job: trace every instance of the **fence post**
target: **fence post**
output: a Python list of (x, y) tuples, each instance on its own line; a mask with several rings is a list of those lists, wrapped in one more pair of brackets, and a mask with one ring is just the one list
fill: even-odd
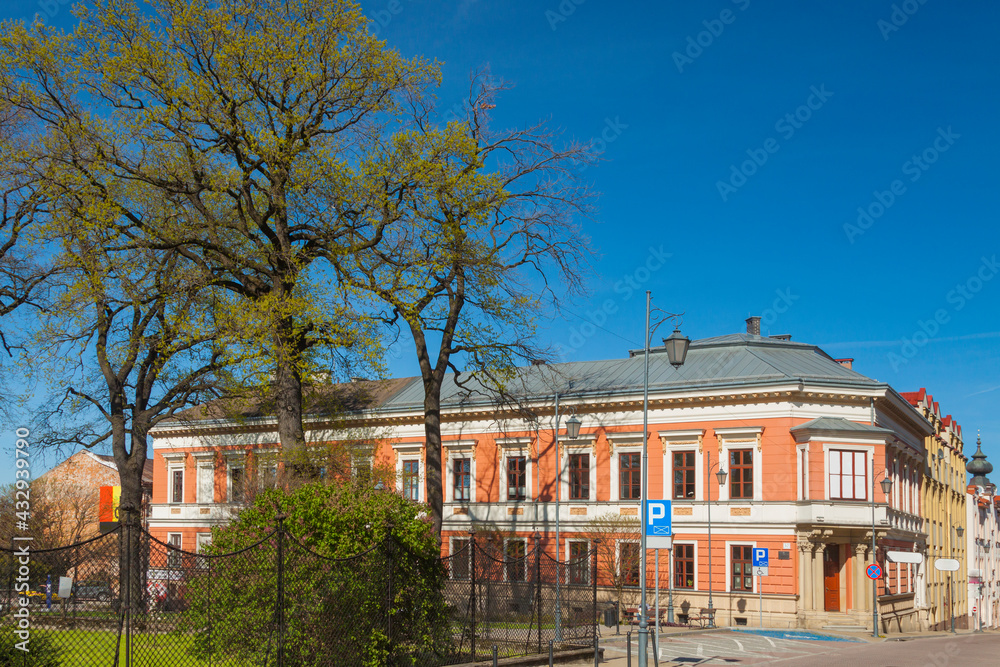
[(387, 536), (385, 546), (388, 565), (388, 595), (386, 603), (387, 605), (387, 641), (391, 652), (393, 645), (392, 624), (394, 560), (394, 543), (392, 533), (392, 524), (387, 525)]
[(594, 540), (595, 545), (592, 551), (592, 616), (593, 622), (592, 629), (595, 642), (595, 661), (596, 659), (596, 645), (598, 634), (597, 597), (597, 578), (598, 570), (597, 566), (598, 546), (601, 540), (599, 538)]
[(476, 619), (476, 607), (477, 603), (476, 594), (476, 547), (475, 530), (469, 530), (470, 540), (469, 544), (471, 561), (470, 582), (471, 627), (471, 661), (475, 662), (477, 658), (476, 653), (476, 636), (477, 632)]
[(542, 654), (541, 623), (542, 599), (541, 588), (540, 565), (540, 555), (539, 542), (540, 536), (537, 531), (534, 535), (535, 567), (536, 595), (537, 615), (537, 653)]
[(131, 644), (132, 632), (131, 624), (133, 592), (132, 576), (133, 560), (134, 556), (132, 552), (132, 513), (134, 508), (130, 503), (120, 507), (120, 514), (124, 513), (125, 564), (125, 578), (124, 595), (120, 595), (123, 608), (125, 627), (125, 667), (131, 667), (131, 660), (132, 648)]
[(283, 561), (284, 549), (283, 545), (284, 533), (283, 521), (287, 517), (283, 513), (276, 516), (277, 522), (277, 587), (276, 611), (277, 629), (277, 648), (276, 653), (277, 667), (284, 667), (284, 566)]

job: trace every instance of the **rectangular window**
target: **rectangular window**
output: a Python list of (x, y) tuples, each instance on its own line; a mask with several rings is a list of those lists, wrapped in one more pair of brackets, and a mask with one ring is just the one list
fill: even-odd
[(214, 468), (210, 465), (200, 464), (197, 468), (197, 502), (202, 504), (214, 502)]
[(584, 541), (569, 541), (569, 584), (588, 584), (590, 571), (588, 554), (589, 548), (588, 542)]
[(275, 487), (277, 479), (277, 466), (272, 464), (262, 464), (258, 469), (258, 479), (260, 488), (266, 489)]
[(695, 451), (682, 451), (673, 453), (673, 499), (693, 499), (695, 496)]
[(619, 455), (620, 475), (620, 499), (625, 500), (640, 500), (641, 468), (641, 455), (638, 453), (623, 453)]
[(729, 477), (730, 481), (730, 499), (753, 499), (753, 476), (752, 449), (740, 449), (729, 451), (730, 463)]
[(731, 591), (738, 591), (753, 592), (752, 555), (752, 546), (731, 546), (732, 582)]
[(403, 494), (405, 498), (415, 501), (419, 501), (420, 464), (419, 460), (407, 460), (403, 462), (403, 475), (402, 480)]
[(463, 580), (469, 579), (470, 561), (469, 540), (464, 538), (454, 538), (452, 541), (452, 548), (450, 562), (452, 579)]
[[(170, 569), (178, 569), (181, 567), (182, 555), (180, 552), (173, 549), (167, 549), (167, 567)], [(168, 536), (168, 544), (176, 549), (182, 549), (182, 533), (170, 533)]]
[(619, 546), (619, 572), (625, 586), (638, 586), (640, 581), (640, 543), (634, 542), (622, 542)]
[(526, 580), (526, 544), (524, 539), (509, 539), (506, 545), (505, 554), (507, 581), (517, 582)]
[(681, 545), (679, 544), (674, 546), (674, 588), (681, 589), (694, 589), (695, 568), (694, 553), (694, 545)]
[(831, 499), (852, 500), (867, 500), (867, 474), (866, 453), (857, 451), (831, 450), (829, 454), (829, 486)]
[(526, 464), (527, 460), (525, 456), (507, 457), (507, 500), (524, 500), (526, 497)]
[(569, 457), (569, 470), (570, 500), (589, 500), (590, 494), (590, 454), (571, 454)]
[(372, 482), (372, 468), (371, 461), (366, 458), (355, 459), (353, 472), (357, 483), (362, 486), (371, 486)]
[[(212, 533), (197, 533), (197, 552), (202, 554), (211, 543), (212, 539)], [(208, 559), (202, 558), (197, 559), (197, 567), (201, 569), (206, 569), (208, 566)]]
[(230, 478), (230, 493), (229, 502), (243, 502), (245, 491), (245, 469), (242, 467), (232, 467), (229, 472)]
[(471, 469), (471, 459), (467, 458), (460, 458), (452, 460), (453, 470), (453, 499), (456, 501), (466, 501), (470, 500)]
[(183, 503), (183, 485), (184, 473), (183, 469), (174, 469), (171, 473), (172, 481), (170, 502), (175, 503)]

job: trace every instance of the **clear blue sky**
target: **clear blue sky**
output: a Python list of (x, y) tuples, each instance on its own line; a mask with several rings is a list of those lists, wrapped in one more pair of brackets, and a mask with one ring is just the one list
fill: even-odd
[[(982, 429), (985, 452), (1000, 465), (1000, 283), (998, 213), (1000, 64), (1000, 5), (988, 1), (899, 0), (893, 1), (797, 2), (736, 1), (639, 3), (557, 0), (530, 2), (375, 0), (362, 3), (382, 38), (403, 53), (442, 60), (445, 80), (439, 99), (444, 109), (462, 100), (470, 71), (486, 65), (516, 87), (501, 98), (494, 114), (498, 125), (513, 126), (548, 119), (571, 139), (606, 139), (603, 163), (584, 172), (601, 194), (599, 220), (585, 228), (598, 251), (590, 295), (544, 329), (543, 342), (561, 345), (566, 360), (622, 357), (642, 343), (643, 290), (652, 290), (656, 307), (686, 312), (683, 331), (693, 339), (743, 331), (749, 314), (765, 316), (765, 332), (819, 344), (834, 357), (854, 357), (856, 370), (908, 392), (924, 386), (963, 427), (968, 455), (975, 450), (976, 429)], [(391, 367), (395, 376), (417, 373), (408, 347)], [(29, 5), (0, 0), (4, 16), (25, 16)], [(72, 18), (63, 6), (48, 22), (63, 25)], [(858, 222), (859, 206), (872, 216)]]

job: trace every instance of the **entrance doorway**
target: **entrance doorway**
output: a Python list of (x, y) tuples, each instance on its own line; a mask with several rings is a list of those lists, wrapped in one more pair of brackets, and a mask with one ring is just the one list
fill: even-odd
[(841, 568), (840, 545), (828, 545), (824, 552), (824, 611), (840, 612), (840, 572)]

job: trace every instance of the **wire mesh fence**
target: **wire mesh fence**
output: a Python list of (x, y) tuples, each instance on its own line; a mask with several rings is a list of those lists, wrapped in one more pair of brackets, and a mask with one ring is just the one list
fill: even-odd
[[(17, 542), (0, 550), (5, 580), (0, 664), (47, 667), (84, 665), (245, 667), (250, 665), (288, 667), (400, 665), (438, 666), (488, 659), (495, 645), (501, 658), (547, 652), (550, 639), (556, 647), (591, 647), (596, 633), (597, 608), (596, 561), (591, 550), (562, 563), (554, 560), (538, 546), (540, 541), (469, 539), (449, 557), (418, 560), (394, 539), (386, 540), (346, 559), (321, 555), (289, 534), (280, 522), (242, 550), (226, 553), (193, 553), (156, 539), (134, 522), (127, 521), (111, 532), (81, 544), (37, 552)], [(435, 591), (419, 584), (435, 581)]]

